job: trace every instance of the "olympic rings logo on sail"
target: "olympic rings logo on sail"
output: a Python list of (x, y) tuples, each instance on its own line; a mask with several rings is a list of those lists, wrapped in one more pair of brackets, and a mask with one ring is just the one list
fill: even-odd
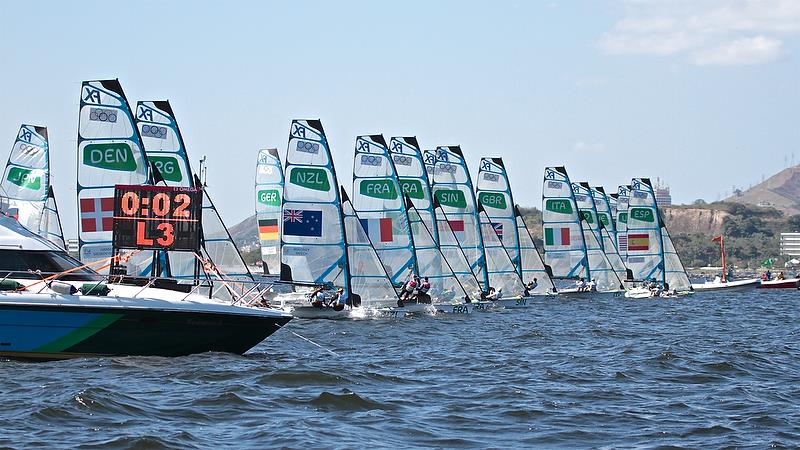
[(378, 167), (382, 165), (383, 158), (379, 156), (373, 155), (361, 155), (361, 164), (365, 165), (374, 166)]
[(296, 151), (312, 154), (318, 154), (320, 147), (318, 143), (314, 143), (306, 141), (302, 141), (298, 140), (296, 146)]
[(114, 109), (100, 108), (96, 108), (94, 107), (90, 109), (89, 120), (94, 121), (117, 123), (117, 113)]
[(22, 154), (26, 156), (30, 156), (34, 155), (40, 151), (41, 147), (29, 144), (22, 143), (19, 145), (19, 149)]
[(394, 155), (393, 158), (394, 163), (400, 165), (407, 166), (411, 166), (412, 164), (412, 158), (408, 156), (398, 155)]
[(499, 181), (499, 176), (498, 174), (490, 173), (484, 173), (483, 176), (484, 180), (496, 182)]
[(558, 181), (548, 181), (547, 186), (550, 189), (561, 189), (562, 187), (562, 183)]
[(167, 128), (155, 125), (142, 124), (142, 136), (147, 137), (151, 137), (161, 139), (166, 139), (167, 133)]
[(584, 195), (579, 194), (575, 194), (575, 200), (579, 202), (582, 202), (587, 200), (587, 197)]
[(457, 166), (452, 164), (443, 163), (439, 163), (436, 167), (436, 169), (439, 173), (444, 172), (454, 174), (457, 170)]
[(647, 194), (647, 193), (639, 191), (634, 191), (633, 193), (633, 197), (641, 199), (645, 199), (648, 197)]

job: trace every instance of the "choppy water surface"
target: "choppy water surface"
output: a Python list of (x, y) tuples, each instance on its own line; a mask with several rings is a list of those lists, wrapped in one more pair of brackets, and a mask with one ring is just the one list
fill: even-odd
[[(221, 354), (204, 354), (181, 358), (110, 358), (41, 363), (1, 362), (3, 402), (0, 408), (0, 446), (174, 448), (201, 447), (446, 447), (618, 447), (641, 446), (716, 447), (728, 446), (794, 447), (800, 444), (800, 292), (788, 291), (733, 294), (708, 294), (674, 300), (541, 300), (530, 310), (478, 313), (471, 317), (434, 317), (373, 321), (295, 321), (244, 357)], [(336, 355), (292, 335), (291, 330), (317, 341)]]

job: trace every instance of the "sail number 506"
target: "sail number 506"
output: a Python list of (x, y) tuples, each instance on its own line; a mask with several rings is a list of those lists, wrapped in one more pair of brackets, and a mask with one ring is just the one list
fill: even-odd
[[(141, 212), (143, 216), (149, 216), (151, 211), (157, 217), (166, 217), (170, 213), (173, 200), (176, 206), (172, 212), (172, 216), (176, 218), (188, 219), (191, 213), (187, 210), (191, 203), (191, 199), (187, 194), (179, 193), (172, 199), (165, 193), (158, 193), (153, 196), (152, 200), (148, 197), (141, 199), (138, 193), (129, 191), (122, 195), (120, 207), (123, 213), (128, 216), (135, 216)], [(142, 206), (146, 206), (150, 203), (150, 208), (139, 208)]]

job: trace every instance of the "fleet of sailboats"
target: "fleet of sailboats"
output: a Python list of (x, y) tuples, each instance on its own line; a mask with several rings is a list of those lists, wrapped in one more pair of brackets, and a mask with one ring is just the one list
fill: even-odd
[[(691, 294), (692, 286), (664, 223), (649, 178), (635, 178), (608, 194), (604, 188), (570, 180), (565, 167), (545, 167), (542, 194), (542, 238), (540, 250), (514, 198), (511, 182), (502, 158), (481, 158), (475, 184), (460, 146), (442, 146), (423, 151), (416, 137), (391, 137), (388, 142), (379, 134), (356, 136), (351, 189), (349, 195), (337, 177), (330, 147), (320, 120), (292, 120), (285, 155), (273, 148), (257, 151), (254, 195), (260, 264), (269, 286), (289, 288), (273, 296), (273, 302), (301, 317), (362, 317), (427, 312), (471, 313), (475, 309), (529, 307), (534, 296), (652, 296), (654, 282), (671, 295)], [(202, 255), (161, 250), (140, 255), (128, 262), (127, 275), (182, 279), (203, 275), (232, 283), (257, 283), (208, 194), (206, 183), (192, 169), (184, 140), (169, 101), (139, 101), (133, 111), (118, 80), (96, 80), (82, 83), (79, 114), (77, 178), (79, 257), (85, 264), (111, 259), (114, 185), (159, 185), (203, 190)], [(50, 174), (47, 128), (23, 124), (17, 135), (3, 176), (0, 209), (26, 228), (64, 249), (65, 243)]]

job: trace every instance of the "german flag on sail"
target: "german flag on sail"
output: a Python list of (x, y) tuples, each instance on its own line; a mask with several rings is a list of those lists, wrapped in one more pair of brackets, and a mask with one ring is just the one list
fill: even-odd
[(278, 240), (279, 236), (278, 219), (260, 219), (258, 222), (259, 240), (265, 241)]

